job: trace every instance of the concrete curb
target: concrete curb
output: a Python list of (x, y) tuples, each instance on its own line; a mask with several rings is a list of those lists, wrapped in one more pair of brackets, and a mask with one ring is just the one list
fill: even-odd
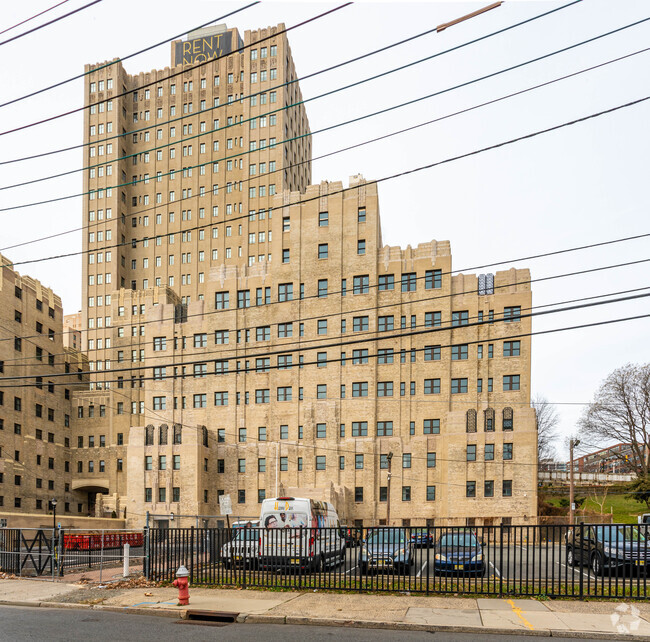
[[(650, 636), (590, 631), (572, 631), (549, 629), (517, 629), (477, 626), (433, 625), (404, 622), (386, 622), (370, 620), (355, 620), (335, 618), (247, 613), (240, 613), (235, 623), (260, 624), (275, 624), (348, 627), (370, 629), (381, 629), (401, 631), (416, 631), (458, 633), (470, 633), (486, 635), (514, 635), (530, 637), (551, 637), (569, 639), (590, 639), (644, 642), (650, 642)], [(63, 603), (47, 601), (16, 601), (0, 600), (0, 605), (8, 606), (92, 610), (139, 615), (156, 616), (187, 620), (187, 611), (162, 608), (118, 606), (113, 605), (73, 603)]]

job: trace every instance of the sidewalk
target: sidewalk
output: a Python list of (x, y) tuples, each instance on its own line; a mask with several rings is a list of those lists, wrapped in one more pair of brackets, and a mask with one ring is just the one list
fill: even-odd
[(345, 594), (317, 592), (273, 592), (269, 591), (191, 588), (189, 607), (176, 606), (177, 591), (173, 588), (101, 588), (94, 586), (33, 580), (11, 579), (0, 581), (0, 604), (65, 608), (88, 608), (173, 617), (186, 618), (191, 610), (231, 614), (239, 622), (254, 623), (332, 625), (390, 629), (509, 634), (550, 635), (557, 637), (650, 640), (650, 604), (643, 603), (555, 601), (549, 600), (467, 598), (434, 596)]

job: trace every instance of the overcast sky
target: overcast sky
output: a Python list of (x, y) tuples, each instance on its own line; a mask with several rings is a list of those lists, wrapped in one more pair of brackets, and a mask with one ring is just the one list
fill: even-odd
[[(534, 279), (648, 259), (650, 242), (647, 238), (539, 259), (517, 260), (532, 255), (650, 232), (647, 185), (650, 105), (650, 100), (582, 123), (379, 184), (384, 244), (406, 246), (435, 239), (451, 241), (454, 269), (479, 272), (528, 267)], [(353, 173), (376, 179), (455, 157), (648, 96), (648, 52), (628, 59), (371, 144), (313, 162), (313, 180), (347, 180)], [(642, 0), (621, 2), (586, 0), (519, 27), (348, 90), (306, 103), (312, 131), (459, 85), (586, 40), (650, 16), (650, 5)], [(246, 3), (152, 0), (107, 0), (18, 40), (0, 46), (0, 103), (84, 72), (83, 65), (121, 57), (220, 17)], [(472, 107), (648, 47), (650, 21), (547, 59), (348, 126), (313, 135), (313, 157)], [(557, 405), (563, 437), (572, 433), (583, 408), (607, 374), (627, 362), (648, 362), (648, 318), (536, 336), (533, 340), (532, 390)], [(289, 38), (299, 77), (407, 38), (485, 6), (488, 2), (359, 2), (291, 32)], [(509, 1), (489, 13), (301, 83), (306, 99), (446, 50), (569, 3)], [(72, 198), (58, 203), (0, 212), (0, 251), (16, 262), (81, 250), (81, 232), (9, 249), (13, 245), (81, 226), (81, 198)], [(648, 262), (533, 283), (533, 305), (542, 306), (650, 286)], [(0, 138), (0, 162), (83, 142), (80, 113)], [(0, 129), (4, 131), (83, 105), (82, 79), (0, 110)], [(291, 26), (339, 4), (304, 2), (263, 2), (224, 20), (241, 31), (282, 23)], [(35, 276), (62, 296), (66, 314), (80, 309), (81, 258), (75, 257), (20, 265), (18, 271)], [(541, 331), (650, 313), (648, 298), (537, 317), (532, 328)], [(0, 165), (0, 187), (81, 167), (80, 149), (33, 161)], [(81, 173), (20, 188), (0, 191), (0, 208), (82, 192)], [(56, 3), (52, 0), (33, 0), (28, 3), (4, 3), (0, 31)], [(169, 66), (170, 44), (124, 62), (129, 73)], [(87, 3), (83, 0), (72, 0), (40, 18), (1, 35), (0, 42)], [(504, 265), (473, 269), (500, 262)]]

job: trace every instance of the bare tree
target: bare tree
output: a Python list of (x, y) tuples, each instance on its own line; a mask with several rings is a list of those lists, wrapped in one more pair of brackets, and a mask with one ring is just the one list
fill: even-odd
[[(600, 514), (603, 515), (604, 511), (604, 504), (605, 504), (609, 488), (606, 486), (604, 486), (599, 489), (595, 488), (589, 493), (589, 497), (594, 503), (600, 507)], [(602, 501), (599, 500), (599, 495), (598, 490), (602, 491)]]
[(536, 395), (532, 400), (531, 404), (535, 411), (536, 415), (538, 435), (538, 461), (553, 459), (557, 456), (554, 443), (557, 439), (556, 429), (560, 419), (555, 407), (548, 402), (546, 398), (540, 395)]
[(650, 451), (650, 364), (643, 365), (627, 364), (611, 373), (603, 382), (596, 393), (593, 402), (585, 410), (580, 420), (579, 425), (583, 434), (597, 443), (622, 443), (630, 445), (631, 453), (611, 453), (622, 461), (631, 472), (642, 478), (647, 478), (650, 470), (648, 458)]

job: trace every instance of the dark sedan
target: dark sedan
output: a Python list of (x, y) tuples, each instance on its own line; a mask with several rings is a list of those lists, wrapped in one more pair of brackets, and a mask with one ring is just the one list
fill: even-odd
[(635, 573), (648, 573), (648, 567), (650, 563), (650, 544), (644, 535), (635, 526), (619, 525), (608, 525), (590, 526), (586, 525), (569, 529), (566, 536), (567, 549), (566, 551), (568, 566), (583, 565), (588, 565), (595, 575), (629, 575)]
[(473, 575), (481, 576), (485, 574), (486, 570), (482, 545), (473, 533), (463, 532), (444, 533), (435, 545), (434, 572), (442, 574)]
[(413, 529), (411, 532), (411, 541), (415, 547), (429, 547), (433, 546), (434, 542), (434, 538), (432, 534), (426, 529)]
[(409, 572), (413, 564), (412, 544), (406, 530), (397, 528), (377, 528), (369, 530), (368, 536), (361, 546), (358, 562), (362, 573), (366, 573), (372, 570), (387, 570)]

